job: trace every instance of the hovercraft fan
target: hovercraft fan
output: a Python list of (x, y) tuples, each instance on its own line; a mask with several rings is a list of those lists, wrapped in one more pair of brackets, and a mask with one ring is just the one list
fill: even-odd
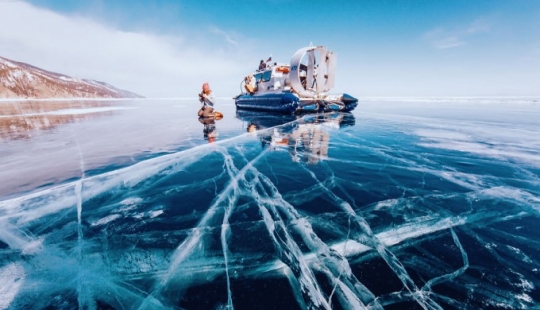
[(334, 53), (321, 46), (314, 47), (310, 46), (297, 51), (291, 59), (289, 79), (292, 87), (300, 96), (312, 98), (320, 97), (321, 93), (328, 92), (334, 85), (334, 77), (336, 62), (336, 57)]

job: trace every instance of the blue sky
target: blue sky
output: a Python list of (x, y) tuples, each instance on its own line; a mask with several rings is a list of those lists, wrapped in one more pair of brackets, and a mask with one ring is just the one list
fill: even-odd
[(209, 81), (218, 96), (231, 96), (237, 94), (242, 77), (255, 68), (260, 60), (272, 54), (274, 60), (288, 62), (296, 50), (309, 44), (324, 45), (338, 55), (338, 65), (335, 91), (350, 93), (358, 97), (369, 96), (540, 96), (540, 1), (533, 0), (415, 1), (298, 1), (276, 0), (242, 1), (171, 1), (72, 0), (68, 1), (40, 0), (24, 1), (0, 0), (0, 56), (30, 63), (43, 68), (79, 77), (98, 79), (149, 97), (174, 97), (189, 96), (198, 91), (202, 82)]

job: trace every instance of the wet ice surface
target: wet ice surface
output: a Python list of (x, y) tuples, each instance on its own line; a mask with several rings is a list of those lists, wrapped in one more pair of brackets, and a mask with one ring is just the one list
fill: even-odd
[(538, 226), (540, 203), (540, 104), (532, 100), (452, 100), (434, 102), (378, 100), (362, 101), (353, 113), (285, 117), (247, 112), (237, 114), (232, 100), (220, 99), (216, 108), (226, 115), (220, 121), (201, 123), (196, 118), (198, 103), (193, 100), (68, 102), (30, 103), (1, 102), (0, 133), (0, 309), (442, 309), (527, 309), (540, 306), (540, 230)]

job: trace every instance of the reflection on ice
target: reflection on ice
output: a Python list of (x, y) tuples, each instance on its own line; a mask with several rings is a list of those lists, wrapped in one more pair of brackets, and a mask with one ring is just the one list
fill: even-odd
[(538, 306), (540, 244), (535, 226), (540, 214), (539, 165), (523, 155), (531, 150), (516, 140), (510, 153), (501, 152), (492, 157), (484, 153), (432, 145), (437, 142), (464, 140), (479, 144), (478, 133), (462, 126), (458, 132), (442, 129), (440, 122), (414, 124), (404, 121), (410, 127), (405, 134), (402, 128), (375, 126), (362, 116), (338, 113), (297, 116), (276, 116), (247, 112), (236, 115), (245, 125), (242, 134), (145, 160), (130, 166), (88, 176), (82, 158), (80, 178), (52, 188), (0, 202), (0, 309), (50, 308), (127, 309), (263, 309), (267, 308), (330, 309), (428, 309), (497, 308), (524, 309)]
[(80, 101), (70, 102), (54, 101), (46, 102), (25, 101), (27, 102), (0, 103), (0, 139), (14, 139), (29, 138), (34, 130), (49, 130), (59, 125), (72, 122), (83, 119), (90, 119), (117, 110), (126, 108), (125, 107), (113, 106), (109, 102), (93, 101)]
[(203, 126), (203, 135), (204, 139), (208, 141), (209, 143), (213, 143), (216, 139), (218, 135), (218, 133), (216, 127), (216, 122), (217, 120), (213, 117), (209, 117), (205, 118), (203, 117), (199, 117), (199, 122), (204, 125)]
[[(315, 164), (320, 160), (324, 160), (328, 158), (329, 143), (330, 135), (328, 131), (329, 128), (337, 129), (348, 126), (353, 126), (355, 122), (354, 115), (347, 113), (334, 113), (319, 115), (310, 115), (310, 114), (298, 116), (288, 115), (276, 115), (266, 112), (237, 110), (237, 117), (247, 123), (247, 132), (257, 133), (263, 148), (267, 147), (273, 150), (278, 150), (282, 149), (288, 151), (295, 162), (304, 162)], [(264, 130), (272, 127), (273, 130)]]

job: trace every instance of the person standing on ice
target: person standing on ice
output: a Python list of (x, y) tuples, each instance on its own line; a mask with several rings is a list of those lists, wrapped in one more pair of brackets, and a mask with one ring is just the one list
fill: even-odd
[(200, 117), (214, 117), (214, 98), (211, 90), (209, 85), (206, 81), (202, 86), (202, 90), (199, 94), (199, 101), (201, 102), (202, 106), (198, 113), (199, 118)]

